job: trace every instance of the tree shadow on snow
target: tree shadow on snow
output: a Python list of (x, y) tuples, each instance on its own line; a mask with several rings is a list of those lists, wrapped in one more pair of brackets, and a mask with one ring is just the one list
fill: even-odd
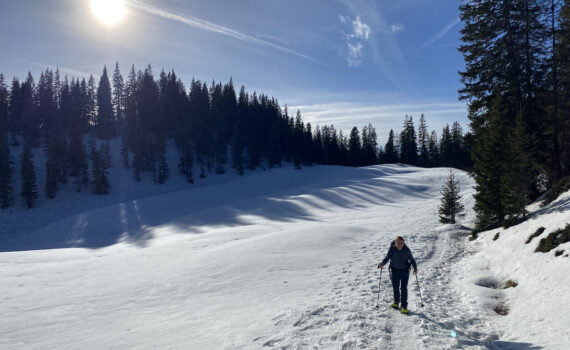
[(400, 166), (354, 168), (332, 167), (315, 168), (308, 180), (303, 171), (289, 170), (276, 171), (270, 182), (261, 174), (247, 175), (236, 180), (211, 186), (195, 187), (188, 190), (174, 192), (117, 204), (86, 212), (47, 224), (23, 236), (0, 242), (0, 252), (78, 247), (96, 249), (124, 242), (144, 248), (160, 229), (171, 230), (185, 234), (200, 234), (212, 227), (232, 227), (249, 225), (260, 219), (284, 222), (320, 220), (314, 211), (330, 211), (340, 209), (356, 209), (373, 206), (397, 206), (403, 199), (427, 199), (439, 195), (430, 187), (420, 183), (413, 183), (409, 180), (403, 181), (398, 176), (419, 171), (417, 168)]

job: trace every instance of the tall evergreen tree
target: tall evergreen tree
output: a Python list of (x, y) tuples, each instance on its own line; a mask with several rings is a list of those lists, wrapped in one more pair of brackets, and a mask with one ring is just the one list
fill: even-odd
[(392, 129), (390, 129), (388, 140), (384, 148), (385, 159), (384, 162), (387, 163), (397, 163), (398, 161), (398, 154), (395, 147), (394, 133)]
[(430, 163), (429, 158), (429, 149), (428, 145), (429, 141), (429, 137), (427, 129), (427, 126), (424, 114), (422, 113), (420, 118), (420, 122), (418, 130), (419, 155), (418, 164), (423, 167), (427, 167)]
[(418, 163), (417, 145), (415, 128), (414, 127), (413, 120), (412, 116), (406, 115), (404, 123), (404, 128), (400, 135), (400, 162), (412, 165), (417, 165)]
[(124, 98), (125, 91), (124, 81), (120, 71), (118, 62), (116, 62), (115, 69), (113, 75), (113, 81), (112, 102), (114, 113), (120, 130), (122, 130), (124, 126), (124, 115), (125, 103)]
[(558, 79), (557, 90), (559, 94), (558, 102), (559, 106), (555, 115), (556, 119), (552, 124), (556, 130), (552, 133), (555, 145), (554, 150), (553, 163), (558, 163), (551, 166), (554, 170), (559, 169), (560, 175), (556, 177), (570, 176), (570, 0), (563, 0), (560, 10), (559, 21), (559, 34), (556, 41), (557, 45), (554, 50), (556, 54), (556, 69), (553, 71), (558, 72)]
[(368, 126), (363, 126), (362, 149), (362, 160), (364, 165), (371, 165), (376, 164), (378, 160), (377, 156), (378, 152), (378, 148), (377, 137), (376, 131), (372, 124), (368, 124)]
[(440, 152), (439, 143), (436, 131), (432, 131), (429, 138), (428, 144), (428, 148), (429, 164), (432, 166), (436, 167), (440, 165)]
[[(501, 180), (505, 168), (497, 164), (497, 160), (508, 160), (507, 153), (509, 145), (498, 141), (499, 135), (507, 135), (515, 126), (515, 118), (521, 114), (527, 127), (524, 137), (532, 140), (542, 133), (542, 120), (544, 115), (538, 107), (536, 100), (540, 88), (543, 84), (544, 74), (541, 70), (544, 63), (543, 41), (546, 35), (544, 24), (539, 21), (543, 18), (544, 3), (537, 0), (514, 1), (510, 0), (479, 0), (463, 2), (460, 8), (460, 17), (465, 24), (461, 32), (463, 43), (458, 50), (463, 53), (466, 65), (465, 71), (460, 73), (463, 86), (459, 91), (460, 99), (469, 101), (469, 117), (475, 145), (473, 157), (474, 162), (473, 171), (477, 186), (475, 209), (478, 215), (478, 228), (488, 227), (501, 224), (505, 214), (504, 207), (496, 196), (505, 190), (501, 188)], [(537, 157), (537, 146), (529, 150), (533, 158)]]
[(528, 190), (532, 182), (533, 170), (533, 162), (531, 158), (530, 148), (526, 134), (526, 126), (524, 123), (522, 115), (519, 115), (516, 121), (515, 128), (510, 132), (507, 142), (507, 160), (503, 165), (504, 169), (501, 180), (501, 199), (505, 217), (505, 224), (508, 225), (516, 223), (521, 219), (526, 219), (526, 206), (529, 201)]
[(102, 139), (108, 140), (115, 135), (115, 119), (113, 111), (112, 97), (111, 88), (107, 73), (106, 67), (104, 67), (102, 75), (99, 81), (99, 84), (97, 90), (97, 115), (95, 124), (97, 136)]
[(4, 80), (4, 76), (0, 73), (0, 207), (3, 209), (9, 207), (12, 201), (13, 191), (11, 180), (11, 175), (12, 171), (10, 161), (9, 132), (9, 109), (8, 105), (9, 97), (8, 90)]
[(349, 138), (348, 143), (349, 161), (349, 165), (354, 166), (361, 166), (361, 150), (362, 146), (359, 132), (356, 126), (352, 128)]
[(24, 142), (28, 142), (34, 148), (39, 146), (40, 144), (41, 120), (36, 101), (37, 97), (35, 93), (35, 84), (31, 73), (28, 73), (26, 80), (21, 86), (19, 93), (20, 97), (19, 102), (19, 116), (21, 120), (21, 124), (24, 140)]

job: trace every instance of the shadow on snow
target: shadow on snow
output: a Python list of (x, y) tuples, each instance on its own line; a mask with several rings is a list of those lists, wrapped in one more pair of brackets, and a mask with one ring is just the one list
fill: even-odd
[(233, 227), (253, 224), (252, 217), (281, 222), (320, 220), (312, 214), (316, 211), (330, 211), (336, 208), (357, 209), (375, 205), (388, 205), (400, 202), (404, 199), (432, 198), (439, 195), (439, 188), (433, 188), (423, 184), (413, 183), (408, 179), (402, 181), (401, 177), (419, 170), (405, 166), (380, 167), (375, 166), (361, 168), (327, 167), (306, 168), (301, 171), (286, 168), (276, 170), (271, 174), (251, 174), (233, 181), (213, 186), (205, 186), (122, 203), (94, 210), (53, 222), (22, 236), (1, 242), (0, 252), (78, 247), (96, 249), (124, 242), (144, 248), (153, 237), (156, 228), (171, 228), (180, 233), (199, 234), (204, 232), (210, 227)]

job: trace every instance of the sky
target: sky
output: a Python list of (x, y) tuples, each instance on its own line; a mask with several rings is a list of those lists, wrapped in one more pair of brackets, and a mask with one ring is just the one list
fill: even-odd
[(237, 89), (243, 84), (249, 92), (258, 91), (277, 98), (283, 107), (286, 103), (292, 113), (300, 109), (304, 121), (316, 125), (334, 124), (337, 129), (349, 130), (356, 125), (359, 129), (370, 122), (376, 129), (380, 144), (384, 144), (390, 129), (401, 131), (405, 114), (412, 115), (417, 126), (421, 112), (425, 114), (429, 129), (441, 133), (441, 127), (458, 120), (468, 131), (467, 104), (458, 101), (459, 73), (464, 67), (463, 58), (457, 50), (461, 25), (457, 1), (446, 0), (401, 0), (396, 2), (384, 0), (278, 0), (206, 1), (164, 0), (124, 0), (125, 16), (110, 26), (95, 15), (89, 0), (0, 0), (0, 71), (9, 81), (15, 76), (23, 80), (30, 70), (37, 81), (42, 70), (59, 68), (60, 72), (70, 77), (99, 77), (105, 64), (111, 70), (117, 61), (125, 77), (131, 66), (142, 70), (150, 63), (156, 76), (162, 70), (174, 70), (188, 87), (193, 77), (209, 83), (213, 80), (226, 82), (232, 77)]

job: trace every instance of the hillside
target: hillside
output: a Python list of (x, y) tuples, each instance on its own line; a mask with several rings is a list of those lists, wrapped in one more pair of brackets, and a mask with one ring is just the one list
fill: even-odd
[[(538, 225), (548, 226), (544, 234), (567, 221), (570, 193), (532, 215), (531, 220), (503, 232), (497, 241), (492, 241), (493, 232), (482, 233), (477, 241), (467, 241), (474, 215), (470, 210), (458, 225), (440, 225), (437, 215), (441, 185), (450, 170), (445, 168), (426, 169), (397, 165), (356, 168), (317, 166), (296, 170), (290, 167), (252, 173), (242, 177), (227, 174), (193, 186), (173, 182), (165, 193), (129, 192), (102, 197), (88, 196), (70, 215), (62, 195), (56, 205), (41, 206), (34, 217), (33, 211), (15, 210), (1, 218), (11, 217), (7, 227), (20, 235), (3, 243), (0, 259), (1, 296), (0, 347), (21, 349), (132, 348), (236, 349), (281, 348), (357, 349), (374, 348), (398, 349), (411, 348), (562, 348), (570, 342), (559, 333), (566, 321), (568, 300), (553, 291), (569, 283), (561, 275), (567, 270), (568, 258), (529, 252), (526, 232)], [(423, 309), (415, 280), (409, 280), (411, 316), (405, 317), (387, 308), (392, 296), (386, 270), (380, 285), (377, 266), (395, 235), (404, 235), (418, 262)], [(500, 292), (511, 310), (506, 317), (496, 314), (476, 283), (488, 275), (499, 280), (516, 279), (520, 286)], [(466, 207), (472, 207), (473, 182), (464, 172), (457, 173)], [(543, 307), (541, 312), (534, 311), (548, 295), (548, 300), (560, 297), (557, 315)], [(540, 277), (550, 281), (550, 276), (561, 282), (537, 293)], [(541, 333), (524, 332), (538, 325), (544, 328)], [(517, 255), (528, 256), (528, 263), (517, 262)], [(513, 252), (504, 252), (512, 242)], [(532, 276), (524, 272), (532, 267)]]

